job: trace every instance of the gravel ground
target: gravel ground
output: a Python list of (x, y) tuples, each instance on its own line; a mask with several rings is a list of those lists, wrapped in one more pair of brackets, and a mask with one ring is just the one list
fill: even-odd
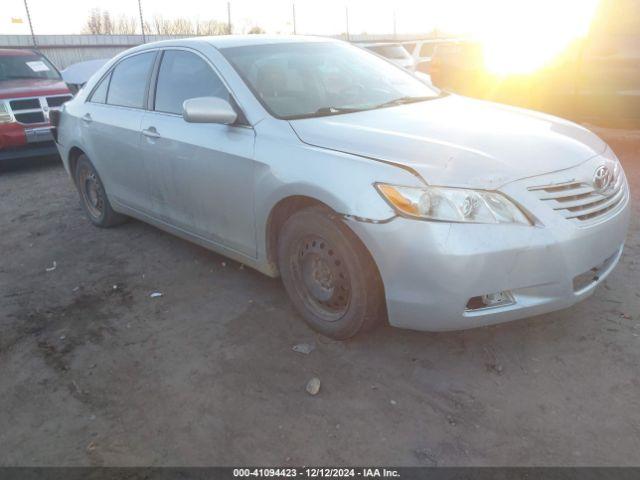
[[(618, 267), (592, 298), (570, 309), (506, 325), (456, 333), (430, 334), (386, 328), (348, 342), (336, 342), (314, 335), (295, 314), (279, 282), (134, 220), (114, 230), (94, 229), (83, 216), (76, 193), (57, 160), (4, 167), (0, 183), (0, 465), (122, 465), (347, 464), (436, 465), (640, 465), (640, 256), (640, 131), (599, 130), (621, 157), (633, 189), (633, 217), (626, 250)], [(316, 375), (322, 381), (320, 393), (313, 398), (304, 390), (308, 380)], [(308, 355), (292, 352), (293, 344), (312, 341), (318, 347)], [(152, 292), (163, 292), (163, 297), (149, 298)]]

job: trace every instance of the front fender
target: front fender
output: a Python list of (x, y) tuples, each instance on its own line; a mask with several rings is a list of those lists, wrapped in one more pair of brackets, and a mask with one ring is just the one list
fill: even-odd
[(255, 198), (257, 243), (259, 257), (266, 258), (267, 224), (273, 208), (282, 200), (292, 196), (309, 197), (325, 204), (338, 213), (373, 221), (386, 221), (397, 214), (375, 189), (374, 184), (380, 182), (411, 186), (424, 185), (423, 181), (411, 172), (395, 165), (367, 158), (307, 145), (300, 141), (286, 122), (273, 119), (262, 122), (256, 126), (256, 141)]

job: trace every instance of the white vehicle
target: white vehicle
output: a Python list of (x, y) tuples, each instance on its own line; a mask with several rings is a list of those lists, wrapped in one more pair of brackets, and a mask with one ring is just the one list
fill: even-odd
[(413, 58), (400, 43), (384, 43), (378, 42), (376, 43), (359, 43), (357, 45), (373, 52), (387, 59), (393, 63), (409, 71), (414, 72), (416, 69), (416, 63)]
[(566, 308), (590, 295), (614, 268), (622, 253), (630, 215), (628, 186), (621, 164), (606, 143), (583, 127), (553, 116), (442, 93), (387, 61), (344, 42), (315, 38), (246, 35), (175, 40), (148, 44), (126, 51), (104, 66), (64, 108), (58, 122), (58, 147), (65, 166), (74, 180), (89, 219), (100, 227), (114, 226), (129, 214), (273, 276), (281, 276), (294, 305), (312, 328), (333, 338), (346, 339), (387, 319), (392, 326), (421, 330), (454, 330), (493, 324)]
[(429, 73), (429, 66), (436, 47), (441, 44), (450, 42), (453, 40), (439, 39), (432, 39), (430, 40), (420, 40), (403, 42), (402, 46), (412, 57), (416, 66), (416, 70), (425, 73)]
[(94, 59), (73, 64), (60, 72), (64, 81), (72, 90), (74, 94), (81, 88), (82, 88), (95, 72), (96, 72), (110, 60), (108, 59)]

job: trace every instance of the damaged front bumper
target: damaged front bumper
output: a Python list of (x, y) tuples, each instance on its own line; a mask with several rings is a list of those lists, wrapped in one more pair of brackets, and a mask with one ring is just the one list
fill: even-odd
[[(393, 326), (417, 330), (438, 331), (466, 329), (504, 322), (545, 313), (568, 307), (589, 296), (614, 268), (621, 256), (629, 221), (629, 190), (620, 206), (599, 223), (581, 227), (540, 206), (534, 213), (542, 220), (543, 226), (487, 225), (420, 221), (397, 217), (385, 223), (373, 223), (350, 218), (347, 223), (370, 251), (379, 269), (385, 289), (389, 322)], [(480, 300), (497, 298), (495, 305), (486, 305)]]

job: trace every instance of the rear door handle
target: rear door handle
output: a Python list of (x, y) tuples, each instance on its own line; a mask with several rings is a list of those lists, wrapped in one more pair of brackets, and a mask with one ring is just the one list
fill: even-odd
[(142, 134), (150, 138), (160, 138), (161, 135), (158, 132), (155, 127), (150, 127), (147, 129), (142, 130)]
[(82, 121), (86, 123), (90, 123), (92, 122), (92, 118), (90, 114), (88, 113), (81, 117)]

